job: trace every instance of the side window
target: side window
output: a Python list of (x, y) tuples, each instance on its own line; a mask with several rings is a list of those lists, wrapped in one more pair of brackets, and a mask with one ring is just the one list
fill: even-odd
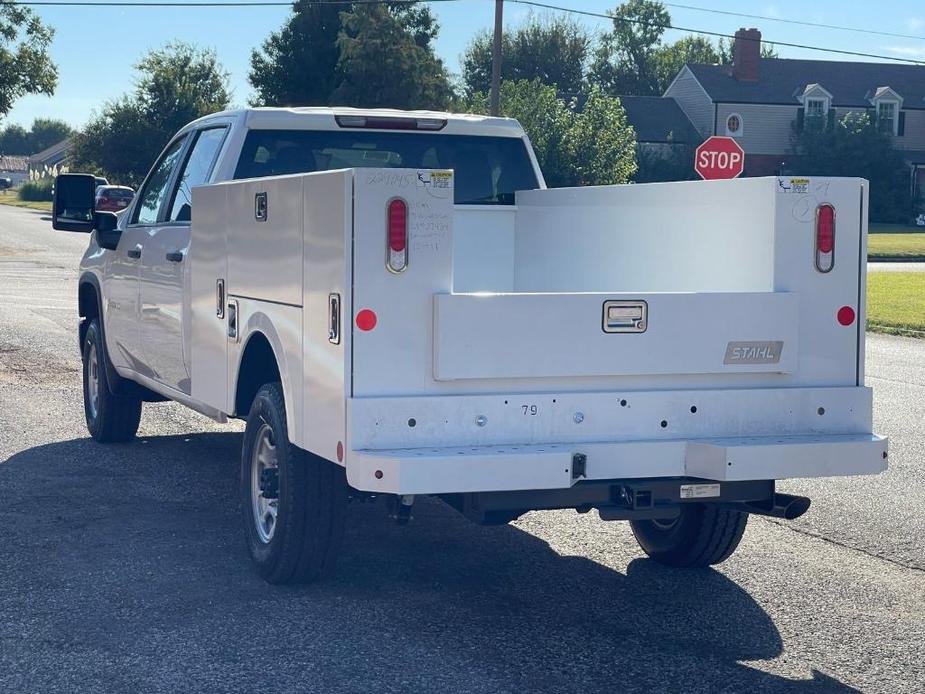
[(152, 224), (158, 222), (158, 214), (168, 194), (171, 175), (179, 160), (186, 137), (181, 137), (171, 145), (154, 168), (144, 188), (141, 192), (133, 223), (142, 224)]
[(210, 174), (223, 140), (226, 131), (224, 127), (207, 129), (199, 132), (179, 178), (172, 202), (168, 221), (189, 222), (191, 219), (192, 188), (206, 182)]

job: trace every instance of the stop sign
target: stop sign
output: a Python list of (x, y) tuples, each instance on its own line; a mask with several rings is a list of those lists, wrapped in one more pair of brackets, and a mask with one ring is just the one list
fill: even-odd
[(712, 136), (700, 145), (695, 152), (695, 171), (704, 179), (732, 179), (741, 175), (744, 168), (744, 152), (740, 145), (732, 137)]

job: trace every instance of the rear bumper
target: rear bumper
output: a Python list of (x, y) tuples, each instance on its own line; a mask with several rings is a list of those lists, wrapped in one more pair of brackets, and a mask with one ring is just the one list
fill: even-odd
[(886, 469), (887, 439), (871, 434), (844, 434), (834, 435), (717, 438), (713, 439), (550, 444), (542, 445), (454, 447), (353, 451), (347, 464), (348, 481), (355, 488), (365, 491), (408, 495), (555, 489), (568, 489), (580, 481), (670, 477), (686, 477), (729, 482), (876, 474)]
[[(872, 393), (868, 387), (770, 388), (615, 392), (562, 392), (349, 398), (346, 462), (348, 480), (355, 489), (381, 493), (428, 494), (553, 489), (567, 489), (580, 480), (614, 480), (687, 477), (727, 481), (875, 474), (885, 469), (887, 442), (872, 433)], [(572, 466), (576, 453), (585, 457), (583, 474)]]

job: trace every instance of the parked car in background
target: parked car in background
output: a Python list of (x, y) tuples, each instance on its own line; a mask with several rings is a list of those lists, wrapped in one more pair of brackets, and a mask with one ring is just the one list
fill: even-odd
[(134, 191), (131, 187), (121, 186), (100, 185), (96, 188), (95, 209), (99, 211), (119, 212), (124, 209), (130, 204), (134, 197)]
[(7, 177), (0, 177), (0, 190), (6, 190), (12, 188), (12, 179)]

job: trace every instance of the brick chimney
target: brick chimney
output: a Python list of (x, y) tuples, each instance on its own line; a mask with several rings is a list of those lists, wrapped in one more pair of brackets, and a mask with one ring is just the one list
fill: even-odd
[(746, 29), (741, 27), (735, 34), (735, 39), (732, 72), (732, 76), (739, 81), (746, 82), (757, 82), (759, 78), (761, 39), (761, 32), (755, 28)]

